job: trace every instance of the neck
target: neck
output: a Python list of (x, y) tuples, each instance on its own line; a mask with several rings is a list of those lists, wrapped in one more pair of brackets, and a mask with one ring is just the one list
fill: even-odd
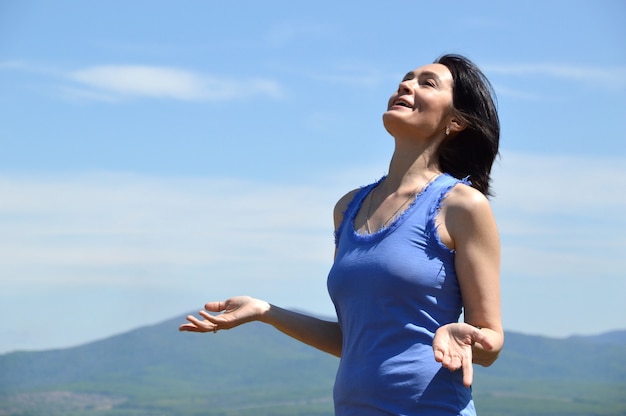
[(387, 177), (385, 181), (389, 190), (400, 190), (412, 189), (416, 186), (427, 181), (440, 171), (435, 153), (437, 149), (433, 146), (423, 146), (423, 143), (409, 143), (396, 140), (396, 147), (390, 163)]

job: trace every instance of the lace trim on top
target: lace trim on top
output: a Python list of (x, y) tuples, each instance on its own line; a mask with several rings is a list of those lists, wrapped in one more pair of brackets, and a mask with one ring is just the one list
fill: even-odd
[[(420, 197), (428, 191), (430, 187), (442, 178), (448, 176), (456, 181), (445, 187), (440, 194), (435, 205), (429, 212), (428, 225), (428, 229), (432, 230), (436, 230), (435, 221), (435, 214), (444, 206), (443, 201), (451, 189), (459, 183), (461, 183), (472, 186), (468, 176), (462, 179), (453, 178), (450, 174), (442, 173), (427, 184), (415, 197), (408, 206), (387, 225), (382, 227), (373, 233), (362, 234), (355, 230), (354, 220), (364, 201), (374, 188), (380, 184), (386, 177), (386, 175), (382, 177), (374, 183), (361, 187), (347, 207), (343, 214), (343, 218), (341, 223), (334, 233), (335, 245), (338, 245), (340, 236), (344, 228), (349, 224), (352, 237), (356, 242), (371, 242), (379, 239), (392, 232), (402, 224), (409, 213), (413, 211), (420, 201)], [(447, 248), (440, 240), (438, 233), (435, 232), (438, 243), (442, 246)]]

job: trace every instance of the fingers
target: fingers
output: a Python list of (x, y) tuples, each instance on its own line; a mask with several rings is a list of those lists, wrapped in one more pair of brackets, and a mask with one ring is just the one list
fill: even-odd
[(197, 332), (195, 326), (194, 326), (190, 324), (183, 324), (179, 326), (179, 331), (184, 332), (182, 331), (193, 332)]
[(212, 301), (214, 302), (210, 302), (206, 303), (204, 307), (206, 311), (215, 312), (221, 312), (225, 310), (226, 308), (226, 302), (222, 301)]
[[(214, 332), (214, 333), (218, 330), (218, 326), (217, 322), (213, 322), (209, 319), (200, 320), (193, 316), (191, 315), (186, 317), (188, 323), (179, 326), (179, 331), (198, 332)], [(206, 318), (213, 318), (211, 315), (203, 311), (200, 311), (199, 314)]]
[(436, 361), (441, 363), (442, 367), (446, 368), (451, 371), (455, 371), (462, 370), (463, 385), (470, 388), (473, 379), (472, 344), (476, 342), (488, 344), (488, 349), (491, 345), (484, 333), (478, 329), (467, 325), (446, 325), (438, 330), (433, 341), (433, 345), (434, 357)]
[(190, 324), (184, 324), (179, 327), (179, 331), (184, 332), (193, 332), (202, 333), (209, 332), (206, 328), (200, 327)]
[(459, 369), (463, 366), (465, 360), (461, 356), (457, 354), (444, 354), (441, 362), (442, 366), (452, 371), (455, 371)]
[(456, 371), (462, 368), (463, 380), (464, 387), (470, 387), (473, 381), (473, 366), (471, 356), (463, 356), (457, 353), (445, 353), (440, 350), (435, 350), (435, 360), (441, 363), (443, 367), (451, 371)]
[(209, 302), (204, 305), (204, 310), (198, 311), (202, 320), (196, 318), (192, 316), (187, 316), (188, 324), (184, 324), (179, 327), (179, 331), (204, 332), (215, 332), (218, 330), (229, 329), (251, 320), (250, 315), (250, 308), (246, 311), (246, 305), (249, 305), (252, 298), (245, 296), (239, 296), (223, 301), (215, 301)]
[(202, 320), (192, 315), (187, 316), (186, 318), (188, 322), (179, 326), (179, 331), (198, 332), (215, 332), (219, 329), (228, 329), (224, 325), (220, 328), (220, 323), (224, 324), (224, 320), (219, 318), (220, 315), (214, 315), (208, 312), (218, 313), (223, 312), (227, 309), (227, 301), (212, 301), (214, 302), (209, 302), (204, 305), (205, 309), (198, 312)]
[(450, 369), (452, 372), (462, 367), (463, 359), (461, 354), (458, 350), (450, 347), (450, 345), (443, 344), (437, 343), (433, 344), (434, 357), (436, 361), (441, 363), (443, 367)]
[(197, 313), (204, 318), (212, 323), (216, 323), (215, 320), (215, 316), (205, 311), (202, 310)]
[(463, 381), (464, 386), (468, 388), (470, 387), (473, 381), (473, 365), (471, 359), (469, 359), (466, 356), (462, 363)]

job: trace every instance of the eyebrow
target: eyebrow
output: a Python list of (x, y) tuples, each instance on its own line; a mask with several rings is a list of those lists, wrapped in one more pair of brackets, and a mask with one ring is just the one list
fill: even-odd
[(434, 79), (436, 83), (440, 85), (441, 84), (441, 80), (439, 76), (435, 73), (431, 71), (425, 71), (421, 73), (420, 73), (418, 77), (419, 78), (430, 78)]
[(441, 80), (439, 76), (434, 72), (430, 71), (424, 71), (416, 75), (415, 71), (410, 71), (405, 74), (405, 75), (403, 79), (408, 80), (406, 79), (421, 78), (430, 78), (434, 79), (437, 84), (441, 86)]

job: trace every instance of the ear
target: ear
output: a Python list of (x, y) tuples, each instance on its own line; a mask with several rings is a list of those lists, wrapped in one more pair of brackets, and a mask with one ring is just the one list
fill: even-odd
[(446, 128), (446, 132), (448, 132), (453, 135), (455, 135), (464, 130), (467, 126), (467, 124), (461, 120), (457, 118), (454, 117), (450, 119), (448, 124)]

